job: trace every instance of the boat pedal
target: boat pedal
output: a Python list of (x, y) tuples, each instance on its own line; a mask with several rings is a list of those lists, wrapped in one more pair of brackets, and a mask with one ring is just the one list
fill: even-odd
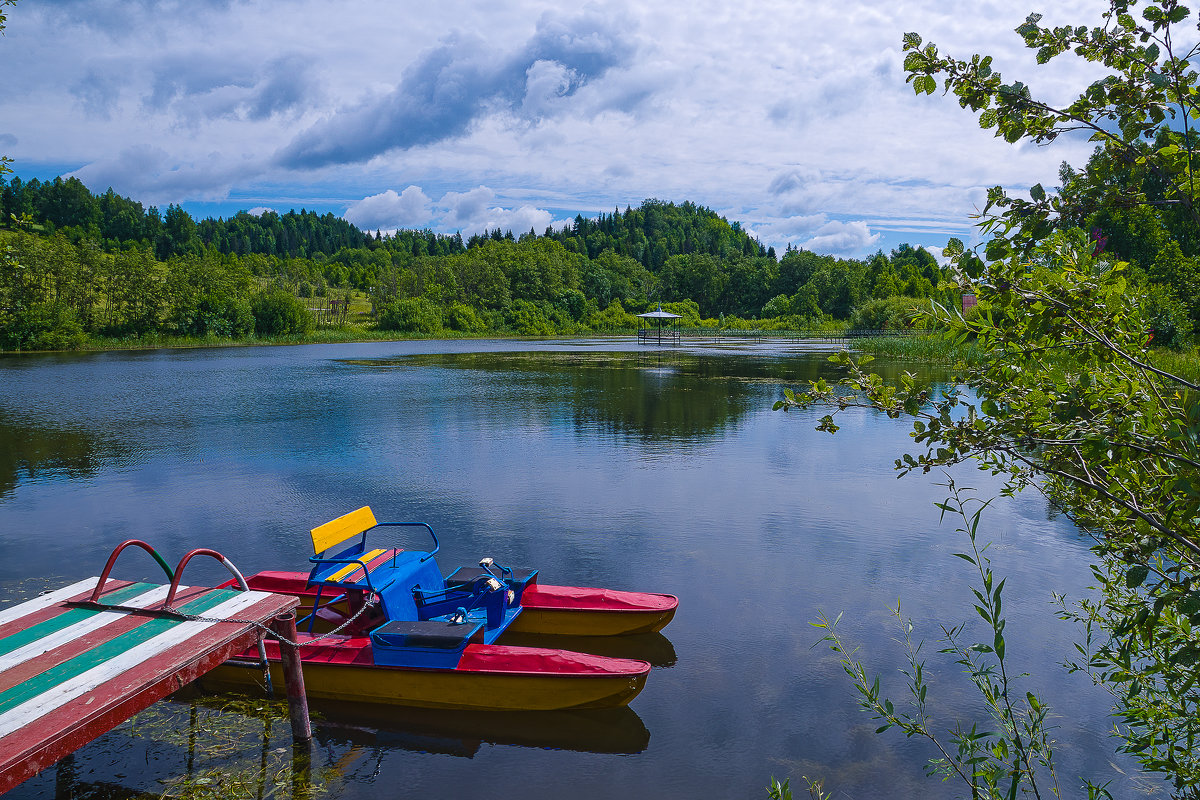
[[(480, 567), (460, 567), (452, 572), (444, 581), (447, 589), (468, 587), (480, 578), (490, 574)], [(509, 601), (509, 605), (518, 605), (522, 594), (525, 588), (536, 581), (538, 570), (514, 569), (510, 578), (506, 581), (514, 593), (513, 598)]]

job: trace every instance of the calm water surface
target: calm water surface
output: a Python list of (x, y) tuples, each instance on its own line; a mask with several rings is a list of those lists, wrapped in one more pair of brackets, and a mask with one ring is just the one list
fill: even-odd
[[(922, 777), (928, 747), (899, 737), (876, 737), (837, 664), (808, 623), (821, 612), (844, 614), (842, 630), (887, 682), (904, 663), (888, 611), (899, 600), (931, 641), (939, 623), (966, 620), (968, 565), (952, 556), (965, 541), (938, 518), (944, 475), (896, 478), (891, 462), (910, 445), (906, 426), (868, 413), (846, 413), (837, 437), (813, 431), (817, 415), (770, 411), (784, 386), (835, 372), (823, 353), (770, 344), (650, 350), (622, 343), (415, 342), (0, 358), (0, 602), (7, 604), (98, 572), (113, 546), (128, 537), (147, 539), (173, 562), (192, 546), (216, 547), (245, 571), (306, 568), (309, 528), (366, 503), (383, 519), (428, 520), (442, 537), (442, 567), (493, 556), (503, 564), (540, 567), (543, 581), (678, 594), (681, 611), (664, 633), (623, 642), (572, 642), (574, 648), (644, 658), (656, 665), (644, 692), (623, 712), (506, 716), (325, 711), (315, 750), (336, 798), (457, 797), (472, 793), (537, 798), (762, 798), (769, 776), (821, 776), (838, 797), (953, 796), (958, 788)], [(986, 516), (995, 569), (1008, 575), (1009, 652), (1056, 705), (1060, 783), (1073, 790), (1079, 775), (1114, 781), (1115, 796), (1135, 785), (1112, 768), (1107, 699), (1088, 684), (1053, 667), (1070, 653), (1071, 630), (1054, 618), (1051, 589), (1079, 597), (1087, 583), (1087, 543), (1035, 495), (996, 503)], [(9, 797), (131, 796), (187, 769), (186, 747), (147, 743), (124, 726), (79, 752), (68, 770), (48, 770)], [(930, 640), (932, 709), (946, 725), (975, 706), (954, 664), (940, 661)], [(957, 478), (989, 497), (998, 486), (983, 473), (964, 469)], [(117, 569), (126, 578), (162, 577), (135, 555)], [(192, 707), (166, 703), (160, 713), (186, 731)], [(287, 746), (285, 723), (260, 738), (265, 748)], [(188, 582), (225, 579), (197, 561)]]

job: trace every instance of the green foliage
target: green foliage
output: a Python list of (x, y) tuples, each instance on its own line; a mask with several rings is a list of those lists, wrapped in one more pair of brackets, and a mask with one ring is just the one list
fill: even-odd
[(919, 304), (908, 298), (900, 297), (872, 299), (855, 310), (851, 317), (848, 330), (853, 332), (862, 331), (903, 330), (915, 327)]
[[(967, 623), (943, 627), (941, 654), (948, 654), (970, 679), (983, 703), (988, 719), (969, 723), (958, 719), (945, 735), (930, 711), (926, 663), (921, 654), (923, 642), (913, 642), (913, 623), (902, 615), (900, 604), (894, 610), (908, 664), (903, 671), (908, 683), (908, 710), (898, 706), (882, 692), (879, 676), (872, 678), (835, 629), (840, 618), (830, 621), (823, 614), (814, 625), (826, 632), (823, 639), (837, 656), (859, 695), (859, 705), (880, 723), (876, 734), (895, 728), (910, 738), (919, 737), (932, 743), (941, 755), (928, 763), (926, 774), (964, 783), (973, 798), (1003, 799), (1043, 793), (1060, 795), (1054, 768), (1049, 705), (1033, 691), (1021, 691), (1008, 665), (1002, 598), (1005, 579), (996, 580), (978, 532), (982, 513), (989, 503), (974, 501), (950, 481), (951, 497), (938, 505), (942, 513), (957, 516), (963, 525), (957, 530), (969, 537), (970, 551), (954, 555), (974, 567), (979, 579), (971, 589), (976, 601), (972, 608), (987, 626), (983, 639), (970, 642)], [(1105, 787), (1088, 782), (1084, 783), (1088, 798), (1112, 798)]]
[[(389, 236), (369, 237), (342, 220), (309, 212), (237, 214), (227, 220), (194, 220), (181, 207), (149, 208), (109, 191), (94, 197), (77, 178), (27, 181), (0, 178), (0, 208), (28, 222), (21, 233), (36, 240), (33, 230), (58, 231), (41, 237), (45, 246), (23, 241), (18, 258), (28, 262), (36, 281), (0, 286), (5, 296), (33, 289), (70, 309), (87, 336), (130, 340), (148, 337), (238, 337), (250, 333), (248, 312), (256, 284), (275, 283), (304, 298), (327, 297), (331, 288), (368, 292), (374, 317), (387, 316), (378, 330), (435, 332), (428, 313), (424, 322), (396, 320), (393, 308), (400, 299), (425, 298), (446, 315), (450, 329), (478, 332), (479, 326), (538, 335), (637, 328), (623, 309), (646, 307), (650, 296), (670, 304), (688, 302), (683, 325), (702, 326), (709, 317), (726, 317), (747, 328), (809, 328), (848, 316), (852, 307), (888, 287), (925, 296), (942, 276), (930, 254), (906, 245), (862, 263), (788, 249), (780, 263), (739, 227), (700, 207), (648, 201), (639, 209), (576, 222), (572, 230), (514, 237), (495, 231), (469, 242), (424, 231), (399, 231)], [(8, 304), (6, 313), (31, 314), (31, 305)]]
[[(661, 303), (662, 310), (671, 313), (677, 314), (681, 317), (678, 321), (678, 325), (682, 327), (697, 327), (701, 324), (700, 309), (699, 304), (692, 300), (687, 299), (676, 302)], [(658, 308), (658, 304), (647, 306), (647, 311), (652, 311)]]
[(0, 346), (9, 350), (76, 350), (84, 344), (86, 336), (72, 309), (61, 303), (52, 303), (35, 305), (19, 318), (0, 326)]
[(511, 307), (505, 310), (504, 317), (505, 324), (509, 329), (522, 336), (551, 336), (557, 333), (554, 323), (548, 318), (542, 307), (530, 301), (518, 299), (514, 301)]
[(839, 358), (851, 371), (843, 389), (816, 382), (803, 394), (788, 393), (780, 407), (818, 403), (835, 407), (818, 428), (836, 432), (834, 415), (859, 404), (913, 419), (913, 441), (924, 450), (896, 460), (901, 473), (944, 467), (969, 459), (1007, 478), (1006, 493), (1029, 487), (1040, 490), (1093, 537), (1102, 603), (1084, 603), (1071, 613), (1089, 625), (1083, 668), (1115, 693), (1123, 745), (1146, 769), (1166, 774), (1180, 790), (1200, 786), (1200, 760), (1192, 744), (1200, 737), (1200, 695), (1195, 690), (1194, 654), (1200, 653), (1200, 609), (1192, 599), (1200, 580), (1200, 538), (1195, 534), (1200, 504), (1200, 386), (1156, 368), (1146, 356), (1147, 328), (1144, 305), (1125, 281), (1125, 264), (1096, 261), (1090, 239), (1081, 231), (1056, 232), (1034, 248), (1030, 258), (993, 262), (963, 283), (977, 294), (980, 314), (965, 320), (951, 309), (935, 308), (937, 318), (959, 342), (972, 336), (985, 356), (953, 382), (973, 389), (977, 402), (955, 388), (937, 396), (906, 374), (897, 385), (888, 385), (846, 356)]
[(443, 330), (442, 314), (440, 308), (427, 298), (421, 297), (414, 297), (394, 301), (382, 309), (379, 315), (378, 325), (381, 329), (429, 335), (435, 334)]
[(487, 329), (487, 322), (480, 317), (472, 307), (462, 303), (453, 303), (445, 310), (445, 326), (453, 330), (470, 333), (478, 333)]
[(279, 286), (270, 286), (255, 295), (251, 303), (255, 332), (260, 336), (278, 336), (301, 335), (311, 333), (315, 326), (315, 320), (303, 303), (288, 290)]
[(626, 312), (619, 300), (613, 300), (607, 307), (588, 320), (588, 325), (595, 330), (602, 332), (636, 330), (638, 323), (637, 317), (630, 313)]
[[(1178, 207), (1196, 225), (1200, 223), (1196, 202), (1200, 187), (1192, 178), (1198, 143), (1183, 121), (1200, 117), (1200, 97), (1191, 44), (1192, 38), (1182, 29), (1192, 11), (1175, 0), (1148, 0), (1136, 18), (1137, 0), (1111, 0), (1099, 26), (1042, 27), (1039, 14), (1031, 14), (1015, 31), (1036, 54), (1039, 65), (1068, 53), (1094, 64), (1102, 74), (1067, 105), (1036, 99), (1027, 85), (1017, 80), (1007, 84), (987, 56), (974, 55), (965, 61), (946, 56), (914, 32), (904, 35), (905, 70), (916, 94), (931, 94), (940, 86), (977, 115), (981, 126), (1012, 143), (1026, 138), (1042, 145), (1069, 131), (1086, 131), (1104, 154), (1070, 198), (1047, 192), (1040, 184), (1030, 188), (1028, 200), (1008, 195), (1001, 186), (990, 189), (984, 215), (997, 208), (999, 215), (984, 218), (983, 228), (1002, 235), (989, 244), (989, 259), (1003, 259), (1013, 247), (1023, 250), (1058, 226), (1080, 224), (1080, 209), (1125, 208), (1151, 201)], [(1147, 197), (1147, 183), (1156, 185), (1160, 200)]]
[(1154, 345), (1179, 350), (1191, 341), (1194, 332), (1193, 321), (1186, 307), (1168, 288), (1157, 284), (1151, 284), (1144, 289), (1144, 308), (1143, 313)]
[(569, 289), (560, 295), (556, 300), (555, 304), (565, 312), (571, 319), (576, 321), (581, 320), (586, 310), (587, 299), (583, 292), (577, 289)]
[(168, 305), (171, 310), (166, 326), (172, 332), (183, 335), (240, 338), (253, 333), (256, 326), (256, 317), (251, 307), (250, 294), (252, 279), (244, 265), (221, 257), (213, 251), (206, 251), (203, 255), (191, 254), (174, 260), (168, 265), (167, 274)]
[[(1200, 737), (1200, 697), (1195, 690), (1200, 637), (1200, 601), (1193, 599), (1200, 580), (1200, 403), (1197, 384), (1156, 367), (1144, 350), (1151, 326), (1176, 344), (1185, 330), (1177, 302), (1195, 325), (1200, 186), (1193, 173), (1200, 147), (1190, 122), (1200, 117), (1193, 10), (1175, 0), (1111, 0), (1099, 26), (1045, 28), (1033, 14), (1016, 30), (1041, 64), (1069, 52), (1096, 66), (1102, 74), (1066, 105), (1037, 100), (1021, 82), (1005, 83), (986, 57), (950, 59), (915, 34), (905, 35), (905, 68), (916, 93), (933, 93), (942, 77), (944, 88), (1007, 141), (1050, 142), (1066, 131), (1085, 130), (1099, 147), (1083, 172), (1062, 168), (1063, 190), (1055, 195), (1036, 184), (1026, 199), (992, 188), (980, 227), (994, 236), (985, 247), (986, 263), (950, 248), (961, 287), (974, 289), (981, 301), (977, 318), (948, 321), (959, 337), (976, 336), (989, 354), (987, 363), (967, 372), (964, 379), (982, 398), (977, 407), (960, 396), (922, 397), (913, 384), (887, 388), (856, 368), (854, 382), (874, 406), (917, 416), (913, 435), (927, 452), (903, 458), (902, 469), (925, 469), (971, 456), (1008, 477), (1009, 489), (1038, 486), (1094, 537), (1101, 602), (1080, 604), (1064, 614), (1085, 624), (1087, 635), (1079, 666), (1114, 693), (1124, 748), (1147, 769), (1165, 774), (1182, 794), (1195, 795), (1200, 776), (1195, 744)], [(1135, 263), (1100, 261), (1110, 235), (1114, 253)], [(1100, 223), (1090, 239), (1072, 226)], [(1155, 284), (1146, 297), (1136, 288), (1146, 276)]]
[[(637, 209), (628, 208), (622, 213), (618, 208), (611, 214), (602, 214), (594, 220), (577, 216), (573, 225), (546, 233), (577, 253), (594, 260), (607, 250), (620, 257), (633, 259), (651, 272), (657, 272), (671, 256), (694, 253), (726, 260), (740, 256), (766, 256), (767, 250), (743, 231), (738, 223), (730, 223), (710, 209), (687, 202), (680, 204), (648, 199)], [(468, 246), (477, 246), (479, 239), (473, 236)]]

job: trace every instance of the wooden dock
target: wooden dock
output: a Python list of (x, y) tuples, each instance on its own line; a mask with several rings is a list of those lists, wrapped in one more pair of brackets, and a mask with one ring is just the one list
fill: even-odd
[[(181, 614), (166, 613), (161, 609), (170, 592), (167, 586), (116, 580), (106, 581), (99, 605), (88, 602), (100, 579), (93, 577), (0, 612), (0, 794), (7, 791), (257, 642), (266, 624), (286, 638), (295, 640), (294, 597), (253, 591), (178, 586), (169, 606)], [(288, 694), (293, 703), (293, 731), (297, 738), (311, 736), (301, 678), (289, 681)], [(295, 676), (301, 675), (295, 647), (283, 647), (285, 660), (290, 655)]]

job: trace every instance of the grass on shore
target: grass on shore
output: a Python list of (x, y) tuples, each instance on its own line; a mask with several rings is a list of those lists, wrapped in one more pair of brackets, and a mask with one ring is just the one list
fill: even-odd
[(957, 345), (952, 341), (937, 335), (924, 336), (884, 337), (868, 337), (854, 340), (854, 349), (873, 355), (923, 363), (952, 365), (961, 361), (971, 364), (980, 363), (983, 358), (983, 351), (973, 343)]

